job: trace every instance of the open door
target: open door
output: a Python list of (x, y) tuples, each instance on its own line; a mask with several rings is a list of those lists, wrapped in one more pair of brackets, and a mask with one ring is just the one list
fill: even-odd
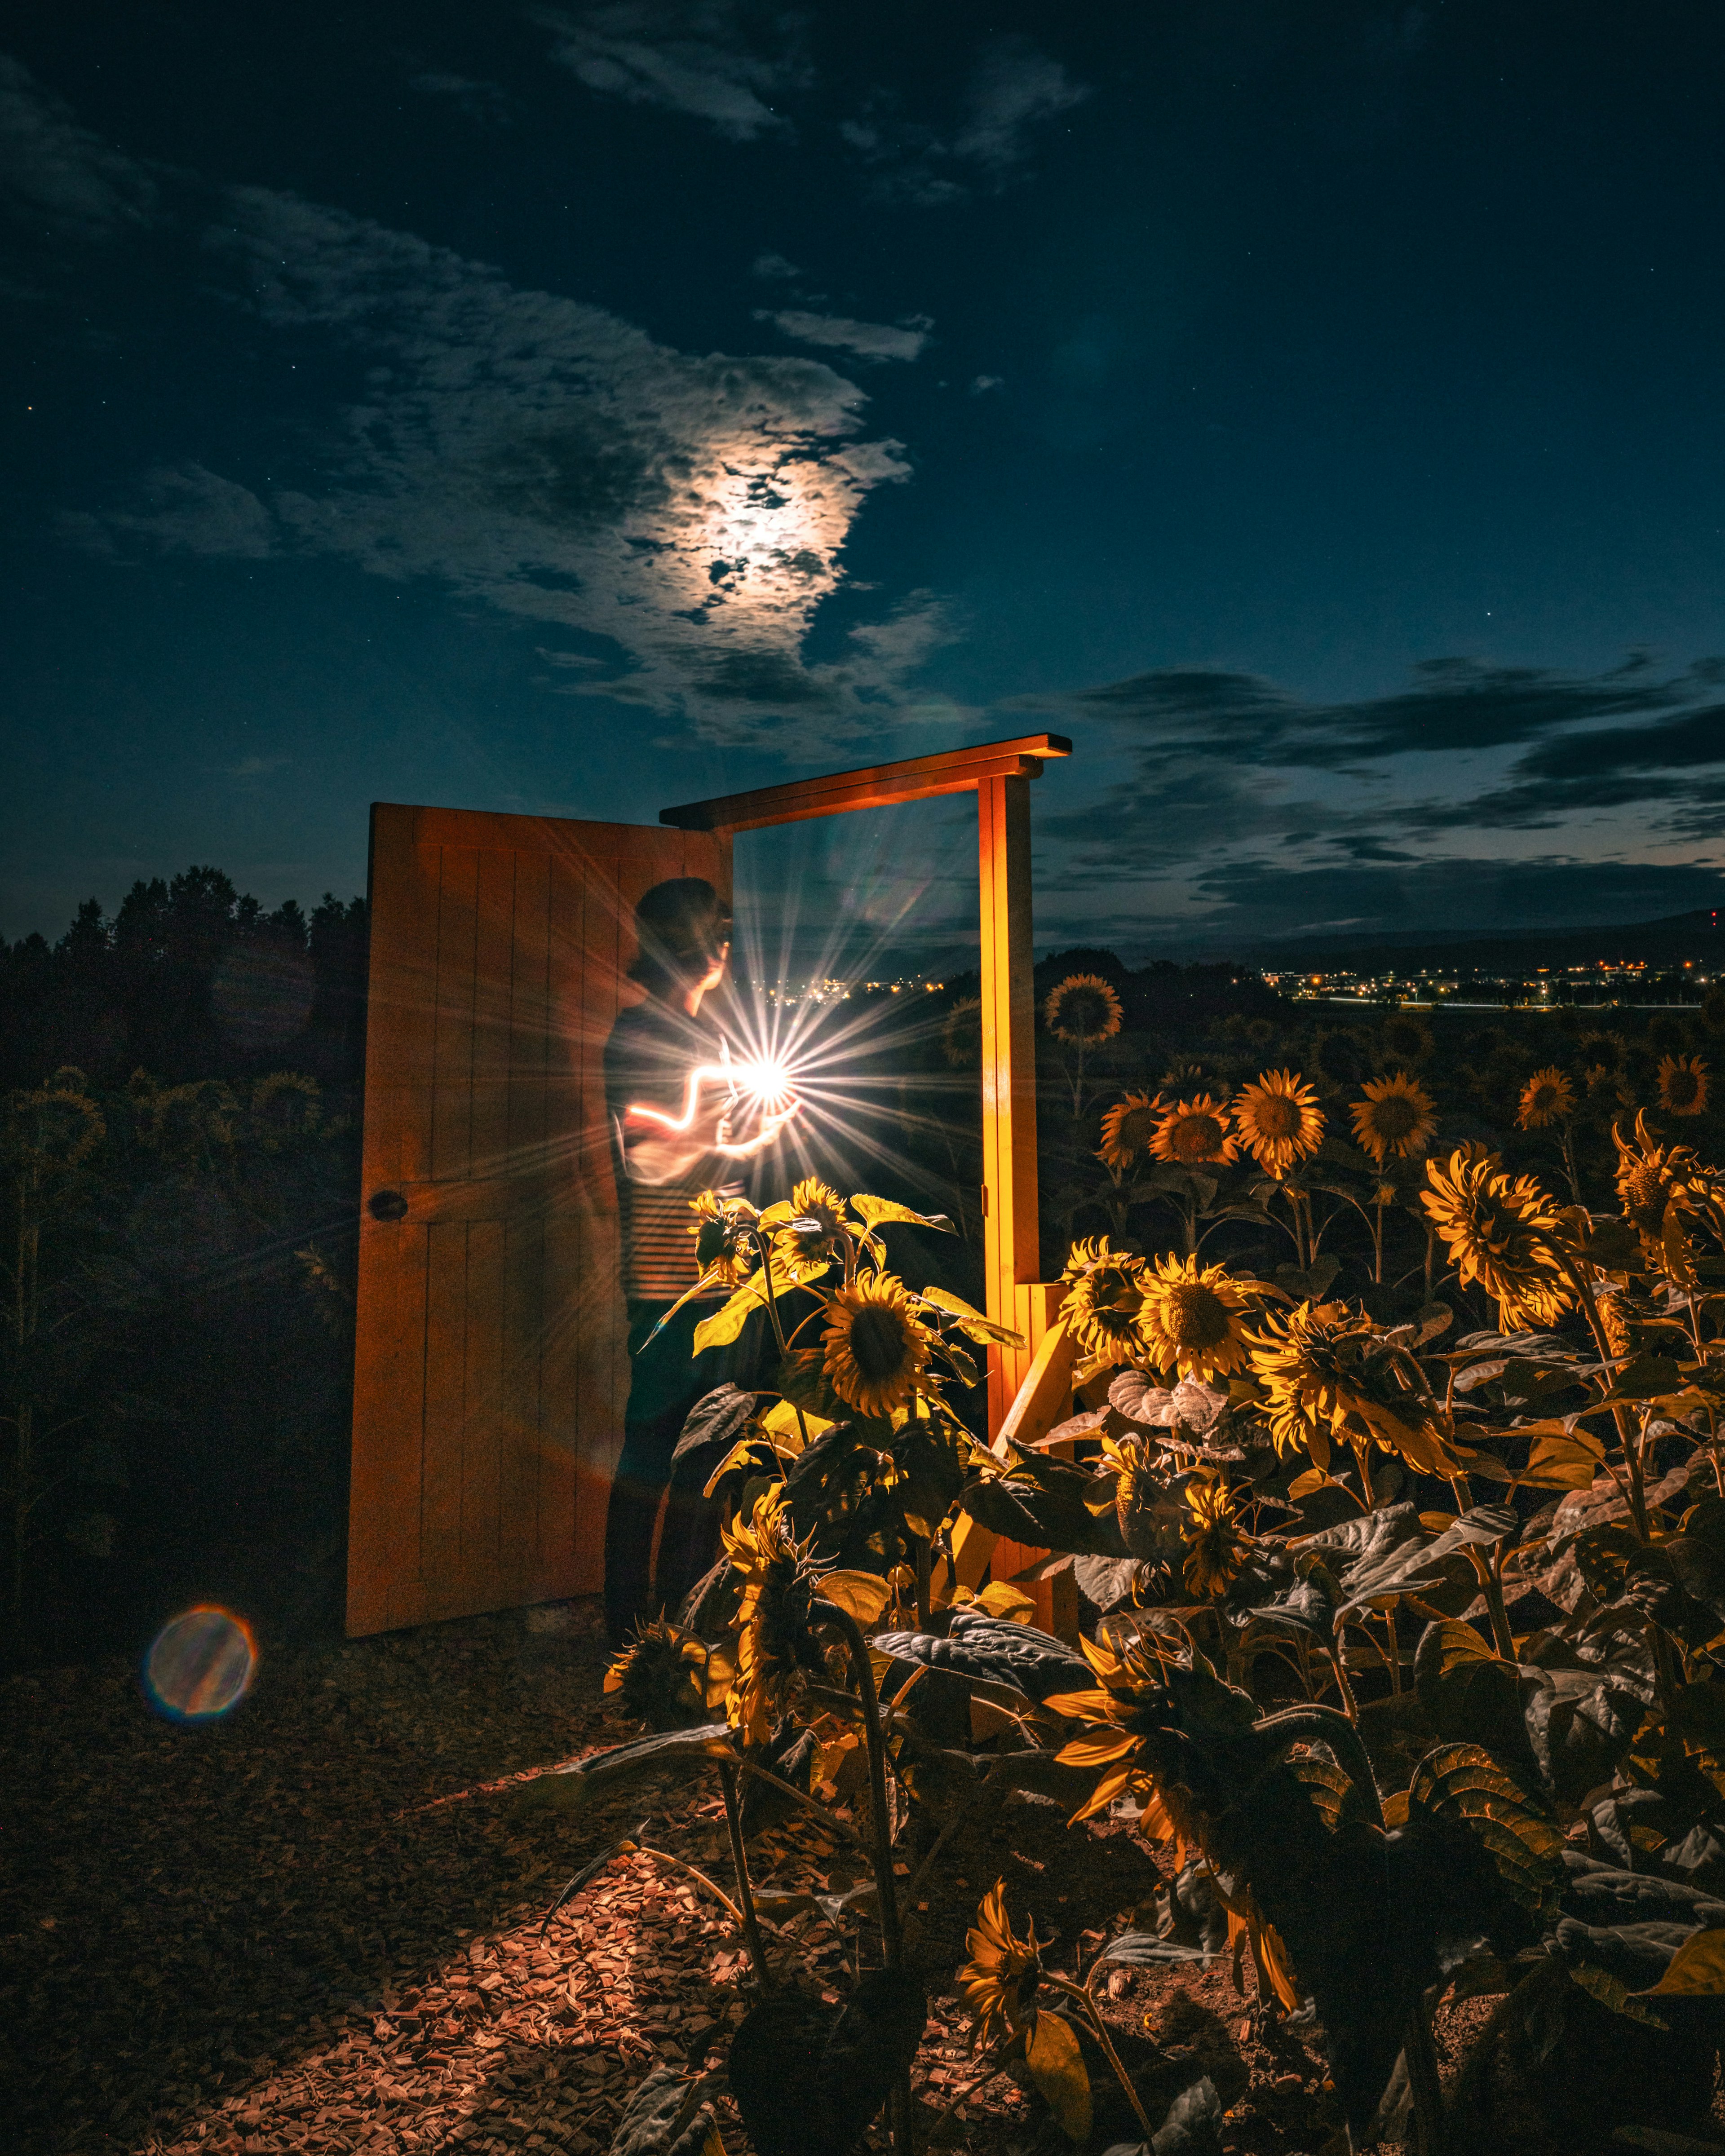
[(619, 1006), (639, 996), (624, 974), (634, 954), (633, 908), (647, 888), (672, 876), (701, 875), (730, 895), (730, 834), (375, 804), (372, 826), (369, 973), (347, 1614), (351, 1636), (594, 1591), (601, 1585), (604, 1506), (628, 1390), (617, 1219), (603, 1104), (602, 1051)]

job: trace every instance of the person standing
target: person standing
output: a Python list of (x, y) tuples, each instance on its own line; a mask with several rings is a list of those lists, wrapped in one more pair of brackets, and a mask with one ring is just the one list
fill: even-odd
[[(634, 910), (638, 952), (628, 973), (646, 991), (644, 1001), (619, 1013), (604, 1051), (605, 1088), (619, 1209), (631, 1378), (622, 1446), (610, 1492), (605, 1535), (604, 1613), (611, 1644), (619, 1646), (642, 1619), (675, 1609), (711, 1563), (716, 1544), (716, 1508), (704, 1498), (700, 1481), (683, 1487), (672, 1477), (671, 1456), (690, 1409), (715, 1386), (745, 1377), (757, 1325), (732, 1347), (693, 1354), (694, 1329), (726, 1291), (688, 1301), (654, 1338), (655, 1329), (696, 1278), (692, 1199), (709, 1188), (735, 1193), (737, 1165), (768, 1146), (795, 1109), (794, 1101), (776, 1103), (770, 1114), (740, 1103), (725, 1083), (691, 1082), (693, 1073), (728, 1060), (724, 1035), (703, 1004), (726, 974), (732, 916), (709, 881), (689, 876), (649, 889)], [(653, 1535), (662, 1500), (666, 1508), (655, 1568), (652, 1562)]]

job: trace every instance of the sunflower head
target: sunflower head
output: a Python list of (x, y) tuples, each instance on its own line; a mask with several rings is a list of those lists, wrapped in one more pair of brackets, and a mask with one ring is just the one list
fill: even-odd
[(1575, 1094), (1570, 1079), (1556, 1066), (1548, 1066), (1532, 1074), (1522, 1089), (1516, 1118), (1519, 1128), (1532, 1130), (1568, 1120), (1575, 1111)]
[(748, 1743), (764, 1743), (770, 1734), (782, 1691), (799, 1667), (819, 1672), (825, 1667), (810, 1628), (810, 1605), (819, 1584), (812, 1554), (813, 1536), (798, 1542), (783, 1486), (776, 1483), (755, 1498), (747, 1522), (733, 1522), (721, 1529), (724, 1550), (741, 1583), (742, 1592), (734, 1625), (734, 1671), (725, 1700), (727, 1720)]
[(753, 1270), (757, 1255), (755, 1209), (743, 1199), (722, 1198), (708, 1189), (689, 1202), (696, 1219), (690, 1231), (695, 1239), (696, 1262), (702, 1276), (711, 1276), (716, 1283), (733, 1287), (742, 1285)]
[(1404, 1070), (1363, 1083), (1364, 1098), (1353, 1105), (1351, 1112), (1356, 1138), (1381, 1166), (1390, 1156), (1405, 1159), (1424, 1152), (1437, 1129), (1434, 1104), (1423, 1086)]
[(608, 1667), (603, 1691), (619, 1695), (623, 1712), (646, 1722), (651, 1730), (664, 1731), (696, 1726), (706, 1722), (723, 1697), (731, 1673), (728, 1658), (716, 1654), (699, 1637), (660, 1619), (643, 1624)]
[(1088, 1046), (1111, 1038), (1121, 1031), (1123, 1011), (1118, 995), (1108, 981), (1096, 974), (1078, 974), (1067, 977), (1050, 991), (1043, 1009), (1047, 1029), (1055, 1038), (1070, 1045)]
[(1239, 1524), (1226, 1481), (1219, 1473), (1211, 1471), (1193, 1476), (1184, 1491), (1185, 1516), (1180, 1524), (1187, 1550), (1182, 1573), (1189, 1592), (1214, 1599), (1225, 1594), (1239, 1573), (1253, 1540)]
[(1097, 1156), (1112, 1170), (1124, 1173), (1150, 1148), (1163, 1111), (1157, 1097), (1141, 1092), (1131, 1092), (1104, 1113), (1101, 1127), (1101, 1144)]
[(1657, 1084), (1661, 1106), (1668, 1113), (1680, 1116), (1702, 1114), (1707, 1106), (1709, 1066), (1700, 1055), (1665, 1056), (1657, 1068)]
[(979, 998), (964, 998), (953, 1004), (943, 1021), (941, 1037), (942, 1053), (948, 1065), (954, 1069), (972, 1069), (979, 1062), (982, 1047), (982, 1004)]
[(1491, 1158), (1468, 1159), (1458, 1150), (1444, 1166), (1429, 1163), (1422, 1204), (1445, 1243), (1463, 1285), (1475, 1281), (1499, 1301), (1504, 1327), (1549, 1327), (1572, 1302), (1558, 1255), (1563, 1229), (1554, 1201), (1532, 1178), (1508, 1176)]
[(1238, 1158), (1239, 1146), (1229, 1132), (1227, 1104), (1204, 1093), (1180, 1101), (1161, 1113), (1151, 1140), (1151, 1151), (1161, 1160), (1187, 1167), (1230, 1163)]
[(1240, 1141), (1263, 1169), (1281, 1178), (1296, 1162), (1316, 1151), (1323, 1139), (1324, 1122), (1313, 1088), (1302, 1082), (1300, 1074), (1285, 1070), (1261, 1073), (1256, 1081), (1242, 1088), (1233, 1103), (1233, 1120)]
[(1014, 1933), (1006, 1910), (1003, 1879), (983, 1899), (965, 1941), (969, 1958), (956, 1971), (956, 1983), (975, 2020), (974, 2041), (978, 2048), (987, 2048), (1026, 2028), (1034, 2017), (1036, 1994), (1042, 1978), (1040, 1948), (1033, 1918), (1022, 1938)]
[(866, 1415), (884, 1416), (911, 1399), (920, 1387), (934, 1341), (901, 1281), (891, 1273), (860, 1273), (852, 1285), (839, 1289), (828, 1299), (822, 1342), (824, 1373), (839, 1398)]
[(1196, 1255), (1180, 1259), (1170, 1254), (1159, 1260), (1143, 1279), (1138, 1327), (1150, 1360), (1161, 1370), (1175, 1369), (1180, 1377), (1208, 1382), (1245, 1367), (1250, 1358), (1240, 1318), (1249, 1307), (1247, 1291), (1230, 1277), (1222, 1265), (1204, 1265)]
[(1061, 1313), (1079, 1347), (1098, 1363), (1124, 1366), (1143, 1351), (1138, 1322), (1143, 1301), (1144, 1260), (1111, 1250), (1105, 1237), (1096, 1243), (1075, 1245), (1064, 1276), (1071, 1282)]
[(1153, 1440), (1133, 1433), (1117, 1438), (1104, 1434), (1101, 1440), (1104, 1463), (1115, 1475), (1113, 1504), (1117, 1521), (1130, 1554), (1140, 1562), (1167, 1568), (1181, 1558), (1183, 1545), (1168, 1478), (1163, 1473), (1160, 1449)]
[(1718, 1177), (1703, 1164), (1692, 1147), (1678, 1143), (1661, 1148), (1655, 1141), (1642, 1112), (1636, 1114), (1633, 1139), (1625, 1139), (1620, 1125), (1612, 1127), (1618, 1157), (1615, 1183), (1625, 1217), (1640, 1235), (1648, 1259), (1657, 1264), (1667, 1208), (1673, 1199), (1697, 1201), (1717, 1219)]
[(1401, 1010), (1389, 1014), (1379, 1029), (1379, 1041), (1387, 1057), (1404, 1064), (1423, 1063), (1433, 1052), (1435, 1043), (1430, 1027), (1414, 1012)]
[(1329, 1468), (1332, 1441), (1351, 1445), (1362, 1455), (1374, 1445), (1397, 1454), (1421, 1473), (1459, 1473), (1461, 1465), (1433, 1401), (1414, 1389), (1404, 1362), (1380, 1338), (1368, 1316), (1339, 1301), (1318, 1305), (1307, 1301), (1280, 1316), (1271, 1313), (1250, 1339), (1252, 1372), (1266, 1394), (1270, 1430), (1279, 1453), (1306, 1451), (1321, 1471)]
[(789, 1220), (776, 1239), (777, 1247), (784, 1254), (793, 1278), (819, 1270), (832, 1260), (843, 1255), (847, 1240), (845, 1199), (818, 1177), (800, 1178), (793, 1186), (788, 1205)]

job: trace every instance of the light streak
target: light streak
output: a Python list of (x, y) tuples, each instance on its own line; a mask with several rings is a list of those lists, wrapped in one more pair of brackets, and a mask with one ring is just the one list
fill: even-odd
[[(767, 1060), (734, 1062), (728, 1060), (722, 1063), (698, 1065), (690, 1071), (686, 1082), (684, 1111), (680, 1117), (644, 1103), (629, 1103), (626, 1113), (629, 1117), (655, 1123), (669, 1133), (682, 1134), (691, 1127), (699, 1111), (701, 1092), (708, 1083), (724, 1082), (733, 1101), (746, 1093), (769, 1120), (780, 1124), (794, 1112), (796, 1103), (791, 1084), (793, 1074), (785, 1065)], [(746, 1150), (720, 1145), (717, 1151)]]

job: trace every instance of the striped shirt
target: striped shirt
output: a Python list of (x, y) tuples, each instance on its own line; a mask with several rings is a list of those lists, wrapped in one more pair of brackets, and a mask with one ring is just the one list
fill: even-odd
[(630, 1149), (642, 1134), (624, 1129), (624, 1111), (637, 1101), (680, 1116), (686, 1103), (688, 1075), (693, 1066), (722, 1060), (723, 1036), (713, 1021), (650, 998), (619, 1014), (605, 1051), (606, 1093), (619, 1205), (624, 1295), (629, 1301), (673, 1302), (698, 1279), (691, 1200), (711, 1188), (728, 1195), (741, 1193), (742, 1184), (719, 1178), (735, 1168), (726, 1156), (709, 1153), (671, 1183), (644, 1182), (631, 1165)]

